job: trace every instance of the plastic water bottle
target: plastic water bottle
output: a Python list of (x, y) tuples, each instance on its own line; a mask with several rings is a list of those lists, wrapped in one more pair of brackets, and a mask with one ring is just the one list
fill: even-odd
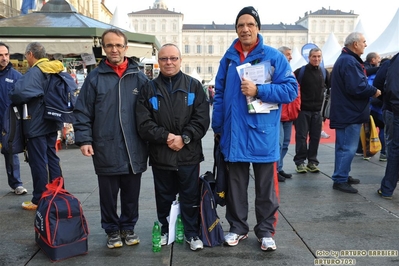
[(183, 224), (180, 213), (177, 218), (176, 225), (176, 235), (175, 239), (176, 243), (183, 243), (184, 237), (184, 228)]
[(159, 224), (158, 221), (155, 221), (154, 224), (152, 231), (152, 248), (153, 252), (160, 252), (161, 250), (161, 229)]

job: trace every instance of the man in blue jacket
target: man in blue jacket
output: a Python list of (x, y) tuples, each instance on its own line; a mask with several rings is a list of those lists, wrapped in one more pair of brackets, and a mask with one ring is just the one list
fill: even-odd
[(358, 184), (361, 180), (350, 177), (349, 175), (352, 161), (355, 155), (359, 139), (361, 124), (365, 122), (369, 121), (369, 97), (378, 97), (382, 92), (368, 83), (363, 62), (360, 57), (367, 46), (365, 38), (362, 33), (352, 32), (346, 38), (341, 54), (335, 63), (332, 71), (331, 96), (330, 127), (336, 130), (335, 153), (335, 161), (334, 172), (332, 176), (333, 183), (333, 189), (348, 193), (356, 193), (359, 191), (351, 186), (351, 184)]
[[(9, 60), (9, 47), (4, 43), (0, 42), (0, 127), (2, 127), (3, 117), (7, 108), (11, 102), (9, 98), (8, 94), (11, 89), (17, 81), (22, 75), (17, 71), (13, 67)], [(18, 154), (13, 154), (10, 158), (10, 154), (6, 153), (4, 155), (6, 168), (8, 179), (8, 183), (12, 191), (17, 195), (22, 195), (27, 193), (27, 189), (23, 187), (23, 184), (20, 177), (20, 163), (19, 159)], [(0, 143), (1, 141), (1, 134), (0, 136)]]
[(12, 102), (17, 105), (24, 105), (27, 111), (23, 121), (23, 130), (24, 134), (27, 139), (27, 148), (33, 183), (33, 196), (31, 201), (22, 202), (22, 208), (28, 210), (36, 210), (37, 206), (42, 194), (46, 189), (46, 185), (54, 179), (63, 175), (60, 165), (60, 160), (56, 153), (55, 146), (57, 135), (57, 130), (61, 129), (62, 124), (57, 122), (44, 119), (44, 110), (43, 97), (48, 81), (46, 74), (62, 72), (64, 68), (63, 64), (57, 60), (49, 61), (44, 46), (37, 42), (31, 42), (26, 49), (25, 56), (30, 68), (17, 82), (9, 95)]
[[(124, 33), (117, 29), (107, 29), (102, 36), (102, 46), (107, 58), (102, 60), (96, 68), (87, 75), (81, 90), (74, 111), (76, 120), (73, 125), (75, 132), (75, 143), (80, 146), (80, 150), (84, 156), (92, 157), (95, 170), (98, 177), (101, 215), (101, 224), (108, 237), (107, 245), (109, 249), (122, 247), (124, 239), (125, 245), (134, 245), (139, 243), (139, 237), (133, 232), (139, 216), (139, 197), (142, 173), (147, 169), (147, 145), (138, 135), (136, 127), (135, 110), (136, 102), (140, 91), (148, 81), (147, 77), (139, 70), (139, 66), (132, 59), (125, 57), (127, 47), (127, 38)], [(118, 216), (117, 204), (119, 191), (120, 193), (121, 212)]]
[(392, 120), (392, 137), (392, 141), (387, 147), (389, 151), (388, 160), (384, 177), (381, 181), (381, 185), (377, 192), (382, 198), (387, 199), (391, 199), (394, 191), (397, 185), (398, 180), (399, 164), (398, 165), (399, 157), (399, 138), (397, 137), (399, 133), (399, 53), (392, 58), (386, 74), (386, 79), (384, 95), (384, 102), (389, 102), (389, 105), (392, 110), (393, 117)]
[[(281, 104), (293, 101), (298, 95), (297, 83), (290, 66), (284, 55), (274, 48), (264, 45), (262, 36), (259, 32), (261, 26), (258, 12), (251, 6), (242, 9), (237, 16), (235, 25), (238, 38), (234, 41), (221, 60), (216, 79), (212, 127), (215, 134), (220, 134), (221, 139), (220, 147), (229, 168), (228, 191), (226, 197), (226, 218), (230, 225), (229, 233), (225, 237), (226, 245), (235, 246), (239, 241), (248, 238), (249, 226), (247, 221), (248, 211), (248, 199), (249, 169), (252, 162), (255, 179), (255, 211), (257, 223), (253, 229), (263, 250), (276, 250), (276, 245), (272, 237), (275, 233), (276, 213), (279, 207), (277, 189), (278, 185), (276, 163), (280, 159), (279, 139), (281, 108)], [(255, 64), (263, 63), (269, 63), (274, 72), (271, 78), (271, 83), (265, 84), (255, 84), (251, 81), (238, 75), (236, 67), (248, 63)], [(263, 102), (276, 103), (279, 108), (266, 113), (248, 113), (247, 96), (256, 97)]]

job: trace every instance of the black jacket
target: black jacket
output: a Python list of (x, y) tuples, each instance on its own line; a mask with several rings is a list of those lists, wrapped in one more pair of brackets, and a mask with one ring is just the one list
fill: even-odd
[(148, 81), (146, 77), (139, 69), (137, 64), (132, 60), (128, 58), (129, 61), (128, 68), (121, 78), (117, 75), (111, 67), (106, 64), (104, 60), (100, 62), (99, 66), (89, 73), (85, 80), (79, 95), (75, 106), (74, 113), (76, 120), (73, 125), (75, 132), (75, 142), (80, 146), (86, 144), (92, 144), (94, 152), (93, 159), (96, 174), (101, 175), (110, 175), (129, 174), (131, 166), (133, 173), (141, 173), (146, 170), (147, 164), (148, 151), (146, 142), (140, 138), (136, 129), (136, 122), (135, 109), (138, 96), (141, 89), (145, 86)]
[[(320, 67), (315, 67), (309, 63), (305, 67), (305, 71), (303, 76), (300, 82), (301, 94), (301, 111), (320, 111), (321, 109), (324, 97), (324, 91), (330, 87), (330, 76), (327, 70), (326, 73), (326, 77), (324, 80), (324, 76)], [(301, 68), (298, 68), (294, 73), (297, 78)]]
[(397, 116), (399, 115), (399, 53), (397, 53), (390, 61), (390, 65), (387, 72), (386, 79), (385, 93), (384, 100), (386, 99), (390, 104), (392, 108), (392, 112)]
[[(137, 123), (138, 130), (141, 137), (149, 142), (150, 152), (150, 164), (162, 169), (177, 170), (179, 165), (190, 165), (197, 164), (204, 160), (201, 141), (208, 129), (210, 124), (209, 109), (209, 104), (206, 99), (206, 96), (199, 81), (181, 72), (171, 78), (162, 76), (162, 73), (145, 87), (140, 94), (136, 109)], [(169, 132), (177, 135), (181, 135), (185, 134), (191, 138), (191, 142), (183, 147), (180, 151), (176, 152), (169, 148), (166, 142)]]

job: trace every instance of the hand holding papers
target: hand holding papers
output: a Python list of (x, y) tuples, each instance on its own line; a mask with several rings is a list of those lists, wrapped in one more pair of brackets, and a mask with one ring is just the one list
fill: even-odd
[[(251, 81), (256, 84), (269, 84), (272, 80), (272, 76), (274, 72), (274, 67), (270, 65), (270, 61), (264, 61), (260, 63), (255, 65), (248, 63), (236, 67), (238, 73), (240, 77)], [(278, 109), (278, 104), (272, 103), (266, 103), (255, 97), (248, 96), (246, 97), (248, 108), (248, 113), (270, 113), (270, 111)]]

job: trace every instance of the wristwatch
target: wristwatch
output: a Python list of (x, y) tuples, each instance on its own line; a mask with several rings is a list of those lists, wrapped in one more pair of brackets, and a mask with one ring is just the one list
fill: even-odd
[(183, 134), (182, 137), (184, 144), (189, 144), (191, 140), (192, 139), (188, 136)]

